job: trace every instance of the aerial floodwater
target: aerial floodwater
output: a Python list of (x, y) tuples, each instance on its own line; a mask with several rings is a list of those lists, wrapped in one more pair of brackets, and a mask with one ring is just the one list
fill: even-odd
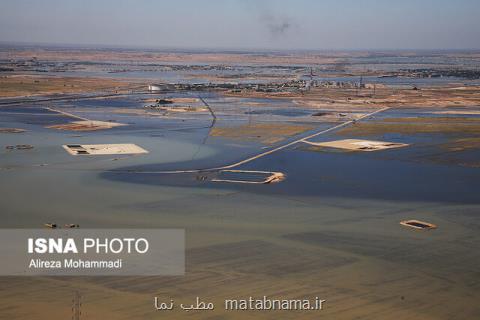
[[(480, 319), (480, 221), (480, 71), (480, 53), (472, 51), (444, 52), (306, 52), (270, 53), (206, 51), (144, 51), (140, 49), (105, 50), (3, 45), (0, 50), (0, 209), (3, 228), (26, 229), (61, 226), (90, 229), (137, 229), (178, 228), (186, 230), (186, 272), (183, 276), (115, 277), (0, 277), (0, 319), (26, 319), (34, 311), (38, 319), (64, 319), (72, 317), (72, 297), (77, 290), (82, 295), (82, 319), (182, 319), (184, 310), (161, 315), (152, 306), (154, 295), (178, 301), (194, 301), (199, 295), (215, 304), (215, 310), (188, 314), (194, 319), (320, 319)], [(240, 314), (223, 308), (224, 299), (251, 297), (320, 297), (326, 300), (322, 313), (310, 311), (248, 311)]]

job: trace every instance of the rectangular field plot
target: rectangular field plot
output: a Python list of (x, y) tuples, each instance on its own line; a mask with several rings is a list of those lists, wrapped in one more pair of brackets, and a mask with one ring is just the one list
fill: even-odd
[(353, 139), (344, 139), (346, 140), (341, 140), (325, 142), (320, 142), (318, 143), (305, 141), (307, 143), (314, 146), (321, 147), (340, 149), (348, 150), (353, 151), (376, 151), (394, 148), (398, 148), (408, 146), (408, 144), (400, 143), (367, 140)]
[(148, 153), (148, 151), (134, 144), (105, 144), (85, 145), (72, 144), (68, 145), (63, 145), (63, 148), (72, 155), (107, 155), (130, 154), (143, 154)]
[(59, 124), (55, 125), (47, 126), (47, 128), (52, 129), (62, 130), (79, 131), (91, 131), (109, 129), (120, 126), (125, 126), (126, 124), (112, 122), (100, 121), (83, 120), (81, 121), (75, 121), (65, 124)]

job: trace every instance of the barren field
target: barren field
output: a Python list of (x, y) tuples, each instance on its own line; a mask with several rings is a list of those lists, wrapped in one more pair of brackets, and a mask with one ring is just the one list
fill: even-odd
[(299, 64), (334, 63), (342, 59), (342, 54), (327, 54), (317, 53), (300, 55), (296, 54), (244, 53), (193, 52), (145, 52), (132, 50), (114, 51), (110, 51), (82, 50), (78, 51), (72, 50), (46, 50), (39, 49), (35, 50), (25, 50), (12, 52), (6, 51), (0, 51), (0, 59), (18, 59), (20, 58), (29, 59), (33, 58), (50, 61), (60, 60), (79, 61), (133, 61), (156, 62), (179, 62), (190, 63), (194, 62), (217, 63), (251, 63), (258, 64), (262, 63), (271, 64)]
[(350, 89), (324, 88), (315, 88), (308, 92), (298, 93), (287, 93), (283, 92), (275, 93), (254, 92), (238, 93), (226, 93), (227, 96), (234, 96), (256, 98), (262, 98), (293, 99), (297, 105), (322, 109), (325, 108), (332, 110), (345, 109), (361, 106), (369, 108), (377, 108), (381, 106), (398, 107), (402, 106), (433, 107), (461, 107), (476, 106), (480, 105), (480, 88), (474, 86), (467, 88), (461, 88), (453, 87), (432, 87), (419, 90), (407, 89), (377, 88), (374, 93), (373, 89), (364, 89), (360, 90)]
[(108, 92), (111, 93), (117, 92), (118, 93), (125, 92), (132, 85), (127, 82), (109, 79), (81, 78), (75, 77), (62, 77), (28, 75), (13, 75), (11, 76), (4, 76), (0, 77), (0, 97), (25, 97), (39, 95), (69, 94), (76, 93)]

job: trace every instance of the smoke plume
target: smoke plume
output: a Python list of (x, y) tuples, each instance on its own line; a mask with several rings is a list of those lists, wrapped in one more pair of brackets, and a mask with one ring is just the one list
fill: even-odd
[(269, 32), (272, 37), (277, 38), (284, 36), (292, 29), (293, 23), (289, 17), (281, 17), (275, 16), (271, 14), (264, 13), (260, 15), (260, 20), (263, 25), (267, 28)]
[(275, 39), (281, 38), (287, 36), (289, 33), (298, 28), (297, 23), (289, 16), (285, 14), (280, 14), (275, 6), (275, 1), (265, 0), (241, 0), (242, 4), (253, 14), (251, 15), (257, 16), (260, 23), (268, 32), (270, 36)]

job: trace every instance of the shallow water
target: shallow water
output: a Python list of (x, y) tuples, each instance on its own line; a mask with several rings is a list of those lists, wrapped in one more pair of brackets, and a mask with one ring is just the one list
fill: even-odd
[[(145, 171), (208, 168), (229, 164), (270, 148), (257, 142), (208, 137), (210, 119), (182, 121), (178, 118), (147, 118), (130, 115), (107, 114), (99, 116), (97, 111), (117, 107), (139, 108), (142, 104), (135, 100), (81, 101), (65, 109), (97, 120), (111, 118), (131, 125), (98, 132), (73, 132), (45, 129), (48, 117), (64, 121), (63, 116), (43, 115), (33, 117), (25, 107), (16, 108), (7, 116), (2, 115), (0, 125), (28, 129), (24, 134), (0, 134), (0, 181), (2, 228), (37, 228), (47, 222), (79, 224), (82, 228), (159, 227), (178, 227), (187, 229), (187, 258), (191, 258), (186, 277), (181, 280), (190, 287), (202, 286), (202, 295), (220, 297), (226, 294), (217, 282), (230, 281), (230, 288), (240, 294), (278, 294), (287, 287), (291, 295), (300, 296), (315, 292), (331, 300), (331, 312), (342, 319), (365, 311), (373, 319), (383, 309), (400, 318), (423, 319), (428, 315), (436, 319), (450, 318), (456, 313), (472, 319), (480, 315), (480, 311), (474, 302), (479, 300), (478, 279), (479, 252), (480, 171), (476, 168), (422, 161), (417, 158), (439, 154), (435, 144), (447, 141), (443, 135), (389, 135), (374, 137), (413, 144), (406, 148), (376, 152), (341, 152), (313, 151), (301, 144), (243, 165), (241, 169), (279, 171), (287, 174), (284, 182), (268, 185), (243, 185), (200, 181), (197, 174), (168, 174), (136, 173), (131, 170)], [(66, 153), (60, 145), (71, 143), (134, 143), (150, 151), (148, 155), (130, 156), (73, 157)], [(249, 119), (229, 113), (241, 101), (212, 98), (210, 102), (222, 114), (221, 125), (243, 123)], [(184, 294), (175, 280), (153, 279), (142, 290), (149, 292), (162, 288), (163, 292), (172, 295)], [(399, 225), (404, 219), (418, 219), (437, 224), (439, 229), (427, 232), (415, 232)], [(370, 122), (380, 118), (422, 114), (414, 109), (399, 109), (376, 115)], [(13, 144), (33, 144), (34, 150), (6, 151), (3, 146)], [(136, 291), (135, 287), (117, 280), (102, 285), (122, 288), (123, 292)], [(315, 138), (322, 141), (348, 138), (332, 132)], [(445, 305), (449, 299), (462, 300), (457, 306)], [(319, 129), (333, 125), (312, 120)], [(215, 274), (214, 280), (202, 273), (205, 268)], [(23, 287), (34, 286), (36, 280), (28, 280)], [(480, 157), (476, 150), (467, 157)], [(271, 116), (258, 114), (256, 120)], [(281, 119), (297, 118), (282, 114)]]

